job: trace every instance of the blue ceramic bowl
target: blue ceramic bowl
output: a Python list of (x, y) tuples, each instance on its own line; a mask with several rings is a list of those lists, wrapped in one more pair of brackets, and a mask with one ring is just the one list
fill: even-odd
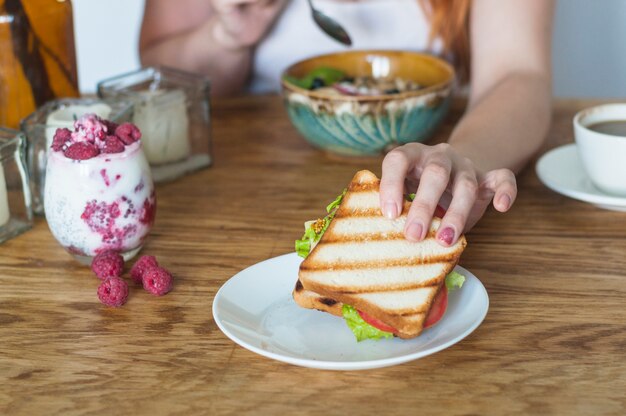
[[(343, 52), (319, 56), (296, 63), (285, 70), (282, 77), (282, 87), (284, 100), (290, 119), (299, 132), (314, 146), (338, 154), (352, 156), (368, 156), (383, 153), (394, 147), (410, 142), (422, 142), (428, 139), (445, 117), (449, 107), (454, 76), (454, 69), (446, 62), (430, 55), (405, 51), (366, 50)], [(302, 78), (311, 71), (321, 67), (336, 68), (351, 76), (371, 76), (385, 79), (398, 77), (425, 85), (423, 89), (395, 94), (360, 96), (337, 95), (302, 88), (288, 81), (289, 77)]]

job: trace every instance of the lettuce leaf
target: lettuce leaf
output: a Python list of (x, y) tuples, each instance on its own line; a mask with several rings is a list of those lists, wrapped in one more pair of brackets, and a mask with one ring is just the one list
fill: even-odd
[(382, 331), (370, 325), (362, 319), (358, 312), (354, 307), (344, 304), (342, 308), (342, 313), (348, 326), (354, 334), (358, 342), (368, 339), (373, 339), (378, 340), (384, 338), (393, 338), (393, 333)]
[(305, 232), (301, 239), (295, 241), (295, 250), (298, 256), (305, 258), (307, 257), (315, 243), (319, 241), (334, 217), (335, 213), (341, 202), (347, 190), (345, 188), (342, 193), (332, 202), (326, 207), (328, 214), (323, 218), (314, 221), (310, 221), (305, 224)]
[(283, 76), (284, 80), (301, 88), (308, 89), (312, 89), (316, 78), (323, 81), (324, 86), (330, 86), (346, 77), (346, 73), (338, 69), (330, 67), (318, 67), (300, 78), (288, 75)]
[(448, 291), (450, 291), (461, 288), (465, 281), (465, 277), (463, 275), (453, 271), (447, 275), (445, 279), (445, 284)]
[(333, 212), (333, 217), (334, 215), (334, 211), (340, 204), (343, 198), (347, 191), (347, 189), (344, 189), (342, 193), (336, 197), (334, 201), (329, 204), (326, 208), (327, 213), (331, 213), (332, 210)]
[(306, 258), (310, 252), (311, 248), (311, 241), (309, 240), (302, 239), (300, 240), (296, 240), (295, 243), (295, 250), (297, 254), (301, 257)]

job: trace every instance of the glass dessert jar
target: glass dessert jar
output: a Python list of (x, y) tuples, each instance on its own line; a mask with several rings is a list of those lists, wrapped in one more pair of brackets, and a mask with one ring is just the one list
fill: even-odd
[(134, 104), (133, 122), (142, 130), (144, 151), (152, 168), (153, 177), (156, 182), (169, 181), (188, 173), (208, 166), (212, 163), (211, 152), (209, 105), (209, 80), (205, 77), (165, 67), (148, 67), (131, 73), (104, 80), (98, 84), (98, 95), (102, 98), (129, 101)]
[(142, 149), (139, 130), (128, 122), (119, 126), (101, 119), (93, 114), (83, 116), (75, 124), (73, 133), (68, 129), (59, 129), (55, 135), (47, 163), (44, 198), (45, 214), (51, 232), (63, 247), (82, 263), (89, 264), (94, 256), (103, 251), (112, 250), (120, 252), (125, 260), (132, 258), (141, 248), (153, 224), (156, 211), (155, 191), (149, 166)]
[(76, 120), (85, 114), (92, 113), (119, 124), (125, 122), (132, 121), (133, 104), (129, 102), (121, 101), (111, 102), (89, 98), (67, 98), (50, 101), (32, 113), (21, 122), (21, 127), (27, 138), (26, 157), (33, 200), (33, 212), (38, 215), (44, 215), (44, 189), (47, 158), (54, 134), (58, 128), (68, 128), (73, 129), (73, 125)]
[(31, 198), (24, 158), (25, 140), (22, 134), (15, 130), (0, 128), (0, 243), (18, 235), (31, 228), (32, 224)]

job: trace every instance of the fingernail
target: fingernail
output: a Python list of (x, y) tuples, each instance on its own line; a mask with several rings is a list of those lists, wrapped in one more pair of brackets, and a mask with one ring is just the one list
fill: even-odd
[(506, 210), (510, 207), (511, 203), (511, 199), (508, 194), (504, 194), (504, 195), (500, 197), (498, 202), (502, 210)]
[(398, 215), (398, 211), (397, 206), (395, 203), (391, 202), (387, 202), (384, 206), (384, 214), (387, 218), (392, 219), (396, 218)]
[(423, 226), (419, 223), (411, 223), (407, 228), (405, 232), (406, 237), (411, 241), (420, 241), (422, 236)]
[(443, 242), (447, 245), (451, 245), (455, 235), (455, 233), (454, 229), (450, 227), (447, 227), (440, 231), (438, 235), (438, 239)]

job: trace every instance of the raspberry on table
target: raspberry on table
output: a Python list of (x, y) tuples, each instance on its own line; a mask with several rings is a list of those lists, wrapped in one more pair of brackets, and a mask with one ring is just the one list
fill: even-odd
[(162, 296), (169, 292), (172, 288), (173, 279), (171, 274), (166, 269), (159, 267), (154, 267), (147, 270), (143, 277), (143, 285), (144, 289), (156, 296)]
[(99, 150), (94, 144), (87, 142), (75, 142), (64, 151), (64, 155), (68, 158), (75, 160), (85, 160), (90, 159), (99, 155)]
[(116, 136), (110, 135), (105, 138), (104, 144), (102, 148), (102, 152), (109, 154), (116, 153), (120, 153), (124, 151), (125, 147), (124, 143)]
[(126, 303), (128, 296), (128, 286), (126, 282), (119, 277), (109, 277), (101, 283), (97, 290), (100, 301), (107, 306), (116, 307), (120, 307)]
[(145, 255), (140, 257), (130, 270), (130, 274), (133, 281), (138, 284), (143, 284), (143, 278), (146, 272), (150, 269), (158, 267), (158, 264), (154, 256)]
[(109, 250), (97, 254), (92, 261), (91, 268), (94, 273), (101, 279), (105, 279), (109, 277), (120, 277), (122, 274), (124, 266), (124, 261), (122, 256), (118, 252)]
[(52, 150), (57, 151), (63, 151), (68, 142), (72, 141), (71, 131), (66, 128), (60, 128), (56, 130), (54, 135), (53, 142), (51, 146)]
[(115, 134), (124, 144), (129, 145), (137, 141), (141, 138), (142, 134), (138, 127), (131, 123), (124, 123), (120, 125), (115, 129)]

